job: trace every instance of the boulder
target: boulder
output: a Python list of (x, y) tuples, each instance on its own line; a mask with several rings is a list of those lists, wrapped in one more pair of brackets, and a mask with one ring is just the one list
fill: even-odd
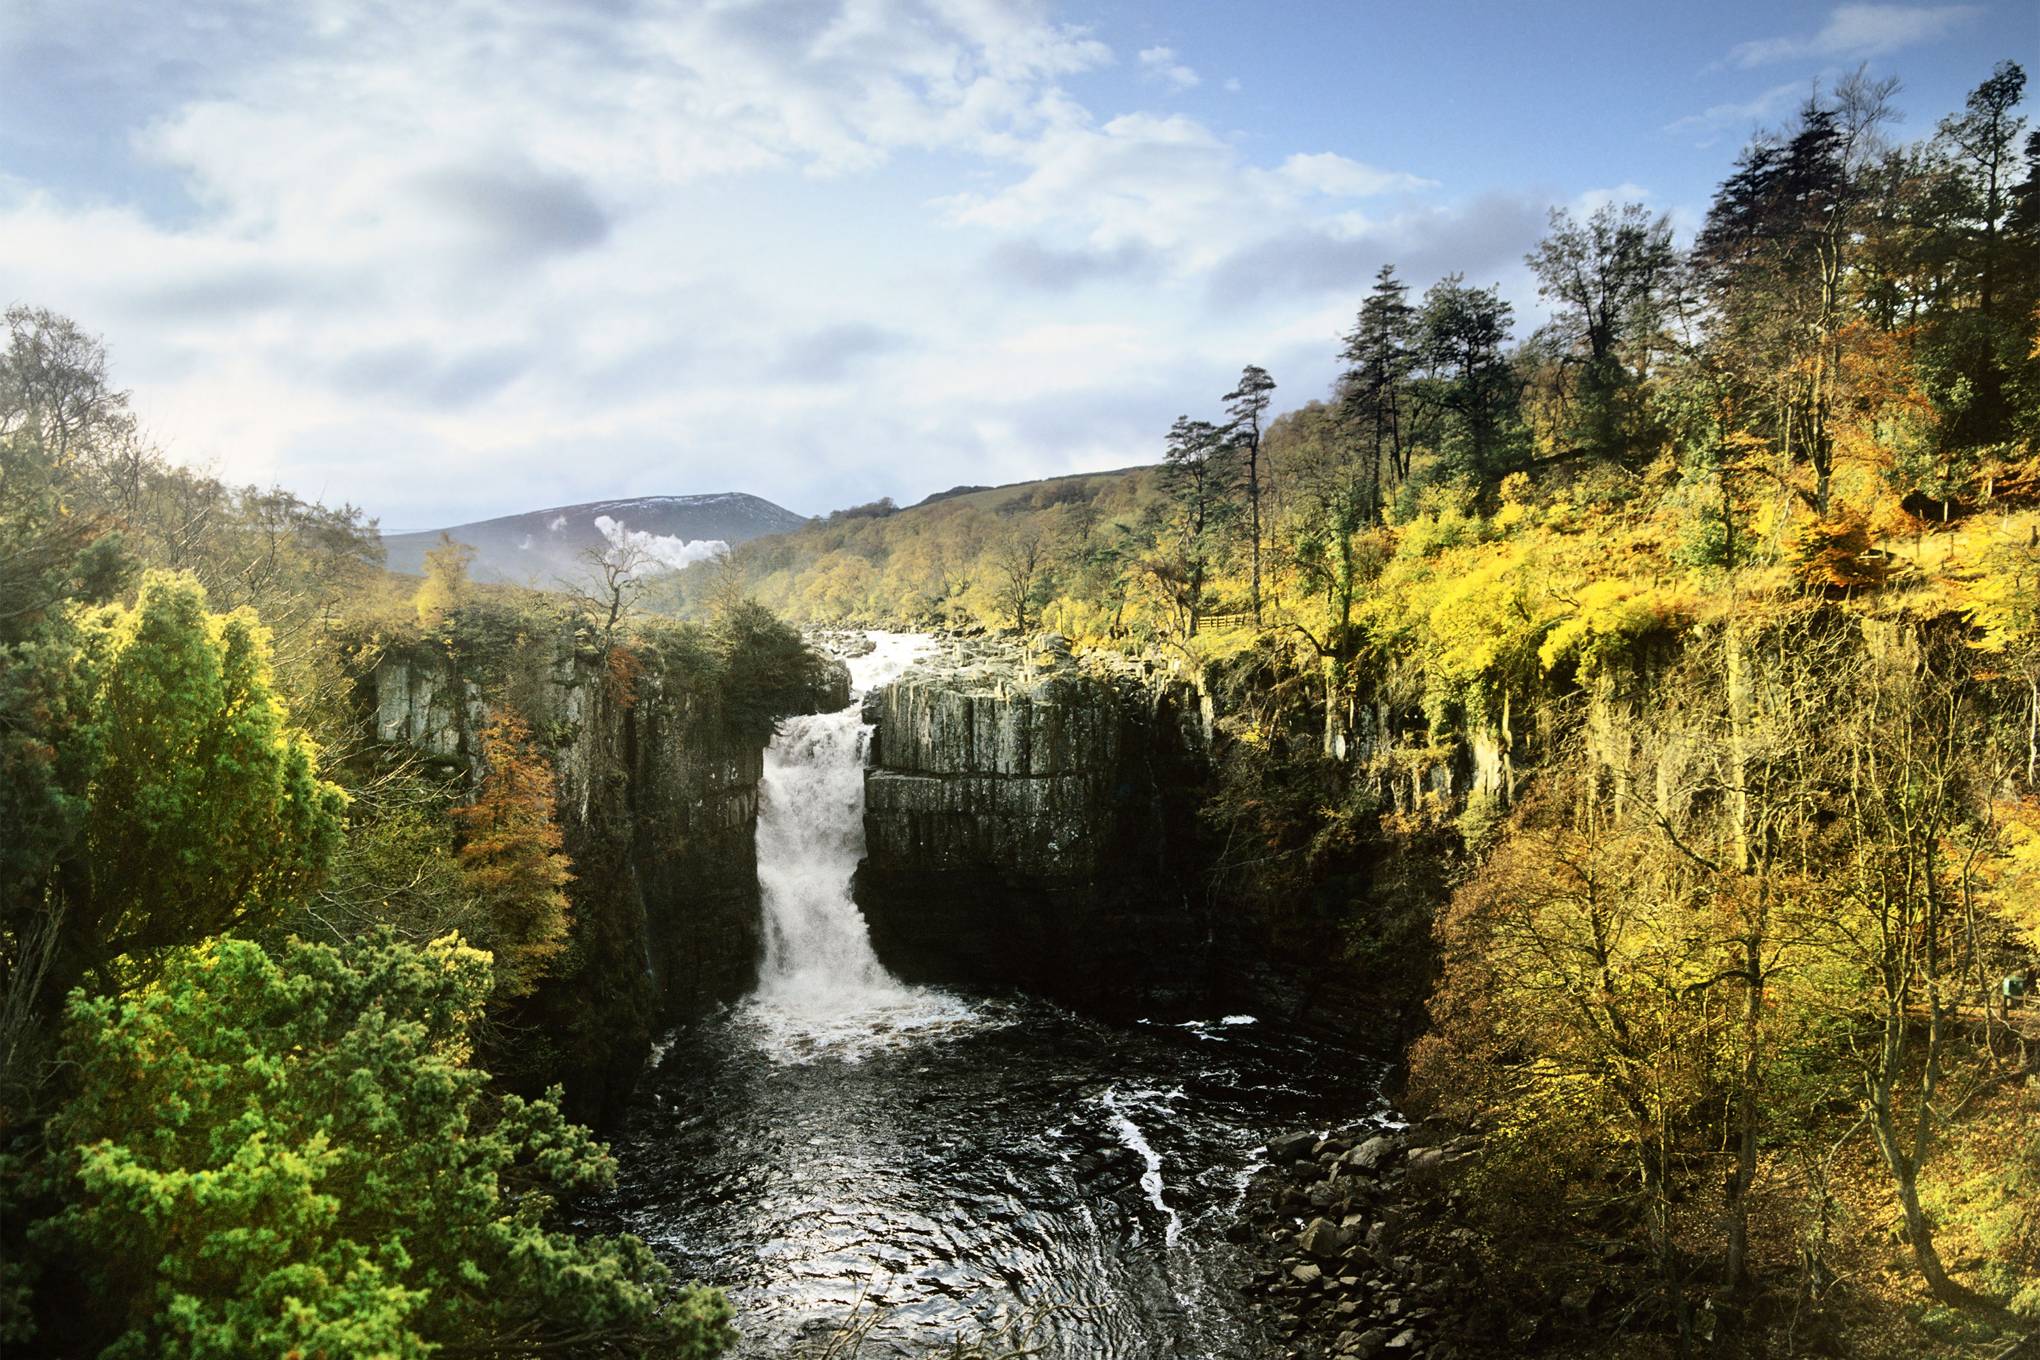
[(1348, 1245), (1346, 1233), (1323, 1217), (1312, 1219), (1298, 1239), (1300, 1247), (1309, 1254), (1322, 1260), (1332, 1260)]
[(1340, 1341), (1338, 1350), (1341, 1355), (1360, 1357), (1360, 1360), (1369, 1360), (1383, 1351), (1389, 1339), (1389, 1333), (1383, 1328), (1372, 1328), (1362, 1332), (1344, 1334)]
[(1370, 1172), (1378, 1171), (1394, 1154), (1398, 1146), (1396, 1139), (1384, 1134), (1370, 1138), (1349, 1153), (1345, 1159), (1347, 1166)]
[(1309, 1132), (1282, 1135), (1270, 1140), (1267, 1150), (1269, 1162), (1280, 1165), (1309, 1158), (1311, 1149), (1317, 1140), (1317, 1135)]
[(1413, 1182), (1420, 1184), (1433, 1183), (1439, 1179), (1449, 1162), (1448, 1154), (1442, 1148), (1429, 1147), (1412, 1150), (1407, 1167), (1407, 1174)]

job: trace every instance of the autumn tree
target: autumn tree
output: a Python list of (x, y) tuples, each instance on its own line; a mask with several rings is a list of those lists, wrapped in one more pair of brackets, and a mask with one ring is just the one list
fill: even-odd
[[(1435, 1028), (1412, 1055), (1412, 1085), (1420, 1103), (1496, 1129), (1490, 1154), (1545, 1194), (1599, 1162), (1617, 1160), (1631, 1171), (1618, 1192), (1648, 1241), (1660, 1304), (1685, 1334), (1690, 1328), (1685, 1286), (1688, 1270), (1673, 1224), (1681, 1159), (1691, 1151), (1697, 1113), (1708, 1100), (1717, 1022), (1692, 984), (1705, 978), (1706, 963), (1685, 948), (1687, 926), (1697, 906), (1689, 872), (1638, 828), (1573, 829), (1548, 804), (1519, 813), (1516, 829), (1439, 921), (1443, 973), (1431, 1005)], [(1546, 1202), (1539, 1215), (1546, 1232), (1556, 1205)]]
[(471, 592), (469, 569), (476, 555), (474, 547), (454, 541), (448, 533), (442, 532), (436, 546), (426, 552), (424, 562), (424, 580), (413, 599), (420, 622), (433, 627), (449, 613), (467, 600)]
[(513, 711), (502, 707), (478, 735), (483, 774), (473, 803), (452, 810), (463, 831), (458, 858), (468, 885), (489, 924), (486, 938), (495, 955), (495, 978), (501, 996), (512, 999), (530, 994), (567, 943), (572, 911), (564, 889), (573, 876), (557, 820), (552, 766), (533, 741), (528, 725)]
[(2002, 1302), (1982, 1295), (1952, 1277), (1936, 1246), (1934, 1226), (1921, 1200), (1921, 1180), (1941, 1140), (1946, 1113), (1960, 1103), (1949, 1068), (1961, 1006), (1984, 1004), (1983, 981), (1972, 964), (1978, 947), (1973, 899), (1976, 869), (1992, 829), (1983, 808), (1996, 777), (1983, 762), (1984, 725), (1977, 721), (1970, 683), (1943, 641), (1914, 635), (1866, 662), (1860, 670), (1855, 711), (1837, 736), (1849, 754), (1849, 778), (1840, 825), (1843, 858), (1833, 879), (1836, 900), (1825, 944), (1852, 984), (1844, 995), (1864, 1037), (1852, 1050), (1874, 1143), (1892, 1185), (1916, 1267), (1933, 1297), (1946, 1304), (2007, 1318)]
[(1015, 630), (1024, 635), (1029, 632), (1042, 599), (1049, 562), (1049, 546), (1047, 536), (1039, 526), (1030, 523), (1015, 527), (993, 550), (992, 556), (1001, 608)]
[[(127, 392), (114, 388), (108, 380), (105, 345), (72, 320), (43, 308), (15, 304), (3, 314), (8, 343), (0, 362), (0, 438), (20, 437), (24, 447), (34, 447), (54, 472), (70, 476), (105, 467), (135, 450), (135, 423)], [(19, 495), (19, 485), (11, 480), (3, 489)], [(82, 490), (90, 480), (79, 475), (77, 483)]]
[(1974, 645), (2022, 682), (2025, 692), (2023, 781), (2029, 791), (2040, 793), (2040, 514), (2027, 514), (2022, 525), (2016, 520), (2009, 520), (1985, 552), (1969, 591), (1965, 613), (1978, 632)]

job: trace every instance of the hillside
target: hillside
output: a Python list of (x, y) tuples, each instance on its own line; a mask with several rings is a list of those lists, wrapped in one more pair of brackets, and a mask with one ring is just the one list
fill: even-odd
[(655, 557), (678, 566), (705, 556), (711, 543), (733, 544), (798, 528), (807, 522), (803, 517), (769, 501), (742, 492), (607, 500), (539, 510), (431, 530), (384, 536), (389, 570), (414, 574), (422, 572), (424, 555), (444, 532), (477, 550), (470, 571), (475, 580), (542, 586), (580, 575), (584, 553), (613, 543), (616, 534), (629, 533)]
[[(1097, 602), (1124, 598), (1123, 581), (1142, 544), (1153, 542), (1164, 501), (1162, 469), (1157, 465), (1071, 475), (994, 487), (958, 487), (901, 510), (887, 501), (846, 509), (743, 544), (730, 559), (749, 591), (762, 603), (799, 622), (965, 626), (1010, 624), (1017, 610), (1065, 631), (1084, 631)], [(701, 613), (710, 603), (710, 573), (694, 571), (673, 579), (665, 604), (682, 613)]]

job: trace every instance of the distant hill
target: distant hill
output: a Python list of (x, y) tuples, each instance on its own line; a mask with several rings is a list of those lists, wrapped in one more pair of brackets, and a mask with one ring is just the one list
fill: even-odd
[(802, 528), (808, 519), (771, 502), (743, 492), (608, 500), (540, 510), (425, 531), (384, 536), (389, 570), (421, 575), (425, 553), (438, 543), (441, 532), (477, 550), (470, 574), (477, 580), (547, 587), (563, 579), (578, 579), (587, 570), (583, 554), (626, 535), (675, 568), (710, 555), (716, 544), (735, 545), (755, 538)]
[[(880, 500), (807, 521), (790, 532), (761, 537), (735, 549), (732, 565), (756, 600), (799, 624), (916, 626), (975, 623), (1000, 627), (1011, 613), (1017, 563), (1031, 616), (1047, 618), (1059, 630), (1110, 626), (1115, 601), (1146, 586), (1134, 565), (1152, 543), (1152, 514), (1163, 502), (1160, 468), (1147, 466), (1062, 476), (995, 487), (957, 486), (904, 509)], [(708, 607), (713, 583), (706, 575), (683, 571), (674, 581), (674, 611), (698, 615)]]

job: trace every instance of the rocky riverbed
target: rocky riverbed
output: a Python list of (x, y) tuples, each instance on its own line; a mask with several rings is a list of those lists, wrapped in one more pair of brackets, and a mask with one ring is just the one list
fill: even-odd
[(1388, 1129), (1367, 1122), (1326, 1132), (1304, 1131), (1272, 1139), (1265, 1156), (1269, 1164), (1254, 1177), (1230, 1234), (1259, 1260), (1247, 1289), (1275, 1332), (1287, 1340), (1287, 1355), (1442, 1360), (1495, 1353), (1489, 1341), (1474, 1342), (1470, 1324), (1490, 1311), (1480, 1306), (1481, 1270), (1472, 1233), (1453, 1224), (1458, 1196), (1453, 1187), (1465, 1161), (1477, 1155), (1477, 1139), (1428, 1128)]

